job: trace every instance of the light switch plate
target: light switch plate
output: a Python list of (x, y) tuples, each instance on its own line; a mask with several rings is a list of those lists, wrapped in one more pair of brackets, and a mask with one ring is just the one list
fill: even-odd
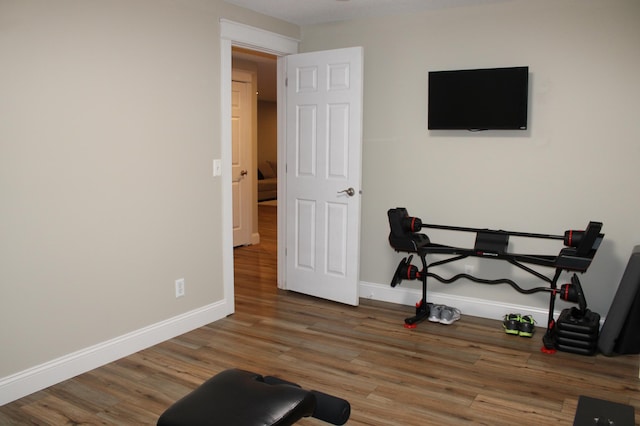
[(221, 160), (219, 159), (214, 159), (213, 162), (213, 175), (214, 177), (221, 176), (222, 170), (221, 164)]

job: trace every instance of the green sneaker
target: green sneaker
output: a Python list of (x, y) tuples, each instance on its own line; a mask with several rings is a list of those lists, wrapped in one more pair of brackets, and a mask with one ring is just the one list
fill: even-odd
[(535, 331), (535, 319), (530, 315), (520, 316), (519, 328), (518, 331), (519, 336), (526, 337), (532, 337)]
[(506, 334), (519, 335), (520, 331), (520, 327), (521, 315), (519, 314), (508, 314), (504, 316), (503, 323), (503, 327)]

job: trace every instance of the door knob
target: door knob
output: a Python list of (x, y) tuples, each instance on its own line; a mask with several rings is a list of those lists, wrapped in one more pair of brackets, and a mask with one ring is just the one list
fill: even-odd
[(346, 193), (347, 195), (351, 197), (355, 195), (355, 191), (351, 186), (350, 188), (340, 191), (338, 191), (338, 194), (342, 193)]
[(246, 176), (248, 174), (247, 170), (242, 170), (240, 173), (241, 176)]

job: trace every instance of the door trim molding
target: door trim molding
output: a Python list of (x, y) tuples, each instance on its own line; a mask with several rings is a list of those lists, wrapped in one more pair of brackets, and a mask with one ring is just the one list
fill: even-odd
[[(279, 56), (298, 53), (299, 40), (258, 28), (221, 18), (219, 22), (220, 26), (220, 81), (221, 119), (220, 123), (221, 133), (220, 155), (222, 164), (221, 187), (222, 223), (222, 273), (225, 305), (228, 309), (227, 315), (232, 314), (235, 310), (233, 242), (233, 206), (231, 182), (231, 90), (232, 70), (232, 46), (238, 46)], [(278, 84), (278, 151), (284, 143), (280, 129), (283, 124), (280, 112), (280, 104), (285, 100), (281, 95), (280, 84)], [(281, 213), (282, 209), (278, 209), (278, 242), (283, 241), (280, 232), (285, 219)], [(284, 258), (284, 247), (278, 243), (278, 271), (282, 270), (280, 264)], [(278, 82), (284, 81), (284, 72), (278, 60)], [(278, 180), (279, 192), (283, 186), (285, 173), (280, 173)], [(284, 278), (279, 271), (278, 280), (278, 286), (282, 285)]]
[(220, 23), (221, 39), (231, 40), (233, 45), (271, 54), (278, 56), (297, 53), (298, 51), (299, 40), (276, 33), (244, 24), (221, 18)]

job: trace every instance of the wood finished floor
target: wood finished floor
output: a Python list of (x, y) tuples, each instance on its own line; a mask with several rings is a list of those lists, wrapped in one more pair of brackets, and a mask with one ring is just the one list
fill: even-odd
[[(225, 369), (235, 367), (272, 375), (348, 399), (353, 407), (348, 425), (531, 425), (572, 425), (579, 394), (633, 405), (636, 409), (636, 424), (640, 419), (640, 387), (637, 356), (589, 357), (560, 352), (553, 355), (540, 353), (541, 328), (532, 340), (503, 334), (499, 321), (466, 316), (449, 326), (424, 322), (412, 331), (402, 327), (403, 318), (412, 314), (409, 307), (363, 300), (359, 307), (350, 307), (276, 289), (275, 207), (259, 207), (262, 244), (235, 249), (236, 313), (229, 317), (0, 407), (0, 425), (25, 424), (53, 425), (76, 424), (154, 424), (163, 410), (211, 376)], [(299, 425), (325, 424), (314, 419), (303, 419)]]

